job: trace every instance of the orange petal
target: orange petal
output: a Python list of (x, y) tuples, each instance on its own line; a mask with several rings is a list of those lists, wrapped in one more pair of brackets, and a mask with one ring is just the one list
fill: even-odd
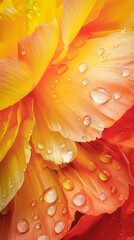
[[(31, 135), (34, 122), (34, 119), (32, 107), (32, 101), (30, 100), (25, 102), (26, 106), (26, 109), (24, 113), (23, 111), (23, 116), (24, 120), (20, 128), (16, 139), (14, 143), (0, 164), (0, 177), (1, 175), (0, 182), (0, 187), (1, 185), (0, 192), (0, 211), (5, 208), (5, 207), (15, 195), (18, 190), (21, 186), (23, 182), (24, 178), (24, 173), (26, 169), (27, 163), (29, 162), (31, 150), (30, 149), (30, 145), (28, 145), (29, 140)], [(24, 111), (24, 107), (23, 105), (23, 109)]]
[(62, 27), (62, 37), (66, 48), (67, 48), (69, 44), (70, 44), (77, 34), (81, 28), (86, 19), (87, 18), (95, 3), (95, 0), (72, 0), (74, 1), (68, 0), (64, 0), (63, 3), (63, 8)]
[(58, 178), (55, 172), (44, 167), (42, 159), (38, 155), (33, 155), (27, 169), (25, 176), (25, 180), (23, 186), (17, 194), (14, 199), (14, 207), (12, 215), (12, 219), (9, 224), (8, 231), (4, 231), (6, 226), (3, 227), (3, 231), (1, 231), (0, 236), (5, 240), (5, 236), (13, 240), (20, 240), (38, 239), (36, 240), (46, 239), (57, 240), (62, 238), (70, 228), (71, 219), (68, 210), (68, 206), (66, 198), (60, 187), (60, 182), (59, 184)]
[(61, 134), (57, 132), (53, 132), (49, 129), (45, 119), (43, 119), (43, 117), (40, 111), (39, 106), (35, 104), (34, 109), (35, 114), (36, 122), (33, 132), (32, 137), (32, 141), (34, 145), (34, 148), (36, 152), (41, 154), (44, 159), (47, 160), (54, 162), (56, 164), (68, 163), (73, 160), (76, 156), (77, 150), (76, 146), (74, 142), (68, 139), (63, 138)]
[(134, 83), (133, 79), (134, 73), (133, 57), (134, 53), (133, 49), (134, 45), (134, 32), (127, 32), (123, 34), (119, 33), (113, 33), (103, 37), (86, 40), (84, 36), (78, 36), (70, 47), (67, 57), (57, 65), (51, 65), (45, 74), (42, 80), (35, 90), (35, 96), (40, 106), (43, 106), (41, 110), (45, 120), (47, 117), (47, 122), (51, 130), (60, 132), (65, 138), (69, 138), (76, 141), (88, 141), (93, 140), (97, 137), (101, 137), (101, 133), (105, 127), (109, 127), (123, 115), (132, 105), (134, 101), (133, 96), (133, 91)]
[(132, 179), (129, 175), (128, 167), (126, 162), (118, 148), (113, 145), (110, 145), (103, 141), (98, 141), (93, 144), (87, 144), (77, 145), (78, 149), (78, 154), (76, 158), (67, 168), (61, 169), (61, 171), (58, 171), (58, 175), (69, 203), (69, 208), (72, 213), (77, 210), (87, 214), (94, 215), (98, 215), (106, 212), (111, 213), (121, 206), (128, 197), (129, 192), (129, 188), (128, 184), (133, 183)]
[[(7, 107), (12, 105), (21, 99), (25, 96), (38, 84), (52, 57), (56, 47), (58, 39), (57, 25), (54, 21), (51, 25), (43, 24), (38, 27), (34, 33), (21, 41), (19, 46), (19, 50), (20, 60), (9, 56), (8, 60), (1, 60), (0, 63), (0, 110)], [(44, 44), (45, 41), (45, 46)]]
[[(94, 8), (91, 13), (91, 19), (89, 15), (88, 21), (91, 22), (83, 28), (85, 29), (83, 30), (92, 32), (93, 31), (101, 31), (119, 29), (120, 29), (125, 27), (130, 28), (134, 26), (133, 20), (134, 22), (134, 10), (133, 12), (134, 6), (134, 1), (132, 0), (127, 1), (125, 0), (117, 0), (119, 1), (113, 0), (106, 0), (108, 1), (103, 0), (101, 1), (97, 0)], [(102, 7), (104, 3), (104, 7), (102, 9)], [(99, 10), (100, 12), (99, 16), (98, 17)], [(101, 8), (101, 12), (100, 10)]]

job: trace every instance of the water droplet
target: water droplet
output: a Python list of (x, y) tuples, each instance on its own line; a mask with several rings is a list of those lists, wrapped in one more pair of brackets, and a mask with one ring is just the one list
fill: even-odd
[(38, 143), (38, 147), (40, 150), (44, 149), (45, 145), (42, 143)]
[(82, 80), (82, 84), (85, 86), (88, 85), (89, 81), (87, 78), (85, 78)]
[(47, 149), (47, 151), (50, 155), (52, 153), (53, 149), (52, 145), (51, 147), (50, 145)]
[(24, 233), (28, 232), (30, 227), (28, 221), (23, 219), (20, 219), (17, 223), (17, 229), (20, 233)]
[(58, 96), (57, 94), (54, 94), (54, 95), (55, 100)]
[(119, 201), (124, 201), (125, 197), (123, 194), (120, 194), (119, 199)]
[(86, 63), (81, 63), (79, 66), (79, 71), (82, 73), (86, 72), (88, 69), (88, 67)]
[(40, 196), (40, 201), (43, 201), (44, 199), (43, 195)]
[(117, 100), (121, 98), (121, 93), (119, 92), (114, 92), (114, 98)]
[(69, 191), (73, 190), (74, 186), (73, 182), (71, 181), (73, 180), (67, 179), (63, 181), (63, 185), (65, 189)]
[(65, 64), (60, 64), (57, 68), (57, 74), (60, 75), (64, 73), (68, 70), (68, 66)]
[(86, 203), (87, 199), (86, 195), (84, 193), (80, 192), (76, 194), (75, 195), (73, 198), (73, 203), (77, 206), (82, 206)]
[(35, 15), (34, 11), (31, 9), (30, 8), (27, 12), (27, 16), (29, 19), (33, 19), (33, 18)]
[(68, 209), (66, 208), (68, 207), (63, 207), (62, 212), (63, 215), (67, 214)]
[(68, 163), (73, 159), (74, 153), (72, 150), (67, 150), (69, 151), (64, 151), (62, 157), (63, 157), (63, 161), (66, 163)]
[(84, 206), (82, 209), (83, 214), (84, 213), (87, 213), (90, 209), (90, 207), (88, 206)]
[(54, 216), (54, 215), (56, 211), (56, 205), (52, 205), (47, 208), (47, 212), (49, 216)]
[(89, 115), (85, 115), (87, 116), (84, 116), (83, 120), (83, 124), (86, 126), (89, 126), (91, 123), (91, 119)]
[(98, 51), (98, 56), (102, 56), (104, 53), (104, 48), (99, 48)]
[(78, 38), (80, 39), (76, 38), (73, 43), (74, 47), (78, 48), (83, 46), (86, 42), (86, 39), (82, 39)]
[(103, 169), (103, 171), (102, 169), (100, 173), (99, 171), (99, 178), (103, 181), (108, 181), (109, 180), (111, 176), (111, 172), (108, 170)]
[(108, 164), (112, 163), (112, 156), (108, 154), (105, 154), (105, 153), (101, 155), (100, 158), (101, 161)]
[(24, 55), (22, 56), (26, 55), (26, 50), (24, 49), (21, 50), (21, 55)]
[(91, 96), (94, 101), (99, 104), (101, 104), (105, 103), (111, 99), (111, 93), (107, 90), (103, 88), (98, 88), (100, 87), (96, 88), (92, 90), (91, 91)]
[(96, 170), (97, 167), (95, 163), (91, 161), (88, 161), (88, 166), (87, 164), (88, 170), (92, 172)]
[(115, 42), (114, 47), (117, 48), (118, 46), (117, 42), (116, 44)]
[(52, 203), (56, 201), (57, 197), (57, 193), (55, 189), (56, 188), (51, 188), (47, 190), (44, 192), (44, 200), (48, 203)]
[(130, 76), (131, 73), (129, 69), (125, 68), (122, 70), (122, 73), (123, 77), (127, 77)]
[(35, 207), (37, 204), (37, 203), (34, 199), (34, 201), (32, 201), (31, 205), (33, 206), (31, 207)]
[(40, 4), (37, 2), (33, 2), (33, 9), (37, 11), (40, 9)]
[(36, 223), (35, 228), (38, 230), (42, 229), (41, 228), (41, 224), (40, 223)]
[(39, 235), (37, 239), (38, 240), (49, 240), (49, 237), (46, 235)]
[(76, 51), (69, 51), (67, 55), (67, 59), (70, 60), (75, 58), (78, 54), (78, 52)]
[(119, 171), (121, 168), (121, 166), (119, 165), (115, 168)]
[(105, 57), (104, 55), (102, 58), (102, 61), (106, 61), (107, 59), (106, 55)]
[(58, 234), (59, 234), (64, 230), (65, 224), (64, 222), (58, 221), (55, 225), (54, 227), (54, 231)]
[(64, 148), (65, 147), (65, 143), (62, 142), (61, 144), (61, 148)]
[(33, 218), (35, 221), (39, 219), (39, 218), (38, 214), (34, 214)]
[(101, 193), (99, 197), (99, 198), (101, 201), (105, 201), (107, 198), (107, 197), (106, 193)]
[(86, 142), (86, 136), (82, 136), (81, 142)]
[(114, 194), (117, 192), (117, 189), (115, 185), (113, 185), (110, 189), (111, 193)]
[(71, 77), (68, 77), (67, 81), (68, 80), (70, 83), (72, 81)]

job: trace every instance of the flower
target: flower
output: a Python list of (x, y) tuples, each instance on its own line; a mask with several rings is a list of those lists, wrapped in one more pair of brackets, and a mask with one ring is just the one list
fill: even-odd
[[(76, 211), (96, 216), (105, 213), (111, 213), (124, 203), (129, 194), (129, 185), (133, 183), (125, 153), (126, 149), (119, 147), (116, 141), (108, 138), (108, 133), (101, 139), (103, 128), (108, 128), (121, 118), (126, 111), (133, 106), (134, 68), (134, 62), (133, 1), (121, 1), (117, 4), (114, 0), (104, 0), (100, 2), (95, 0), (51, 1), (47, 2), (42, 0), (36, 1), (4, 1), (0, 1), (0, 23), (1, 39), (0, 46), (1, 50), (0, 71), (0, 117), (1, 121), (0, 130), (1, 136), (0, 141), (0, 210), (2, 214), (0, 218), (1, 223), (0, 232), (1, 238), (6, 240), (29, 239), (61, 239), (69, 230)], [(8, 224), (8, 230), (4, 230)]]

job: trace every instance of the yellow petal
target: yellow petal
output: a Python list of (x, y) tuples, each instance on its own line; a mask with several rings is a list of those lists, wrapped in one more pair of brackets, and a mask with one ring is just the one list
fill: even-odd
[(43, 105), (46, 106), (42, 109), (42, 114), (47, 120), (49, 128), (53, 131), (58, 131), (66, 138), (76, 141), (88, 141), (93, 140), (97, 137), (101, 137), (101, 133), (105, 127), (109, 127), (123, 115), (132, 105), (134, 101), (133, 97), (134, 77), (134, 68), (133, 64), (134, 58), (134, 32), (127, 32), (123, 34), (119, 33), (108, 34), (106, 37), (104, 33), (100, 38), (84, 39), (81, 35), (77, 37), (70, 47), (68, 54), (57, 66), (51, 65), (45, 74), (42, 80), (37, 87), (34, 92), (39, 105)]
[[(57, 164), (67, 163), (71, 162), (76, 156), (77, 150), (76, 146), (74, 142), (66, 138), (63, 138), (61, 134), (57, 132), (53, 132), (49, 129), (47, 124), (45, 120), (42, 115), (38, 105), (35, 105), (34, 108), (36, 123), (33, 132), (32, 137), (32, 141), (34, 145), (34, 148), (36, 152), (41, 154), (44, 159), (50, 161), (54, 162), (57, 166)], [(42, 109), (45, 107), (41, 106)]]
[[(28, 144), (30, 137), (31, 136), (34, 122), (34, 119), (32, 107), (32, 102), (33, 101), (29, 100), (24, 102), (26, 110), (25, 110), (23, 114), (24, 120), (20, 127), (19, 132), (15, 141), (13, 145), (7, 153), (6, 155), (0, 164), (0, 176), (1, 174), (0, 183), (0, 211), (6, 207), (6, 206), (11, 200), (15, 195), (18, 190), (22, 185), (24, 178), (24, 173), (26, 169), (28, 163), (30, 159), (31, 149), (29, 144)], [(24, 107), (23, 105), (23, 109), (24, 111)]]
[(96, 0), (75, 0), (71, 1), (67, 0), (64, 0), (63, 3), (63, 8), (62, 27), (62, 37), (66, 48), (67, 48), (69, 44), (70, 44), (77, 34), (81, 28), (83, 24), (88, 16), (94, 5)]

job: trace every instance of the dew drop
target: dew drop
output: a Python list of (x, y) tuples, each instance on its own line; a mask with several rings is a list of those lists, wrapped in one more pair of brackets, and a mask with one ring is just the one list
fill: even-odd
[(122, 70), (122, 73), (123, 77), (126, 77), (130, 76), (131, 73), (129, 69), (126, 68)]
[(56, 211), (56, 205), (52, 205), (47, 208), (47, 212), (49, 216), (54, 216), (54, 215)]
[(44, 199), (43, 195), (40, 196), (40, 201), (42, 202)]
[(38, 240), (49, 240), (49, 237), (46, 235), (39, 235), (37, 239)]
[(90, 209), (90, 207), (88, 206), (84, 206), (82, 209), (83, 214), (84, 213), (87, 213)]
[(82, 206), (86, 203), (87, 199), (86, 195), (84, 193), (80, 192), (76, 194), (75, 195), (73, 198), (73, 203), (77, 206)]
[(67, 81), (68, 80), (70, 83), (72, 81), (71, 77), (68, 77)]
[(38, 143), (38, 147), (40, 150), (44, 149), (45, 145), (42, 143)]
[(70, 51), (69, 53), (68, 51), (67, 58), (69, 60), (74, 59), (78, 54), (78, 52), (76, 51)]
[(121, 93), (119, 92), (114, 92), (114, 98), (117, 100), (121, 98)]
[(88, 85), (89, 81), (87, 78), (85, 78), (82, 80), (82, 84), (85, 86)]
[(118, 46), (117, 42), (116, 44), (115, 42), (114, 47), (117, 48)]
[(63, 181), (63, 185), (66, 190), (69, 191), (73, 190), (74, 186), (73, 182), (71, 181), (73, 180), (67, 179)]
[(73, 43), (74, 47), (78, 48), (83, 46), (86, 42), (86, 39), (82, 39), (78, 38), (80, 39), (75, 39)]
[(26, 55), (26, 50), (24, 49), (21, 50), (21, 55), (24, 55), (22, 56)]
[(40, 223), (36, 223), (35, 227), (37, 229), (35, 230), (40, 230), (41, 228), (41, 224)]
[(99, 197), (99, 198), (101, 201), (105, 201), (107, 198), (107, 197), (106, 193), (101, 193)]
[(24, 233), (28, 232), (30, 227), (28, 221), (23, 219), (20, 219), (17, 223), (17, 229), (20, 233)]
[(102, 61), (106, 61), (107, 59), (107, 57), (105, 56), (103, 56)]
[(34, 201), (32, 201), (31, 205), (33, 206), (31, 207), (35, 207), (37, 204), (37, 203), (34, 199)]
[(73, 159), (74, 153), (72, 150), (67, 150), (69, 151), (64, 151), (63, 154), (62, 158), (63, 156), (63, 161), (66, 163), (68, 163)]
[(98, 51), (98, 56), (102, 56), (104, 53), (104, 48), (99, 48)]
[(36, 213), (33, 217), (33, 218), (35, 221), (39, 219), (38, 213), (37, 215)]
[(37, 11), (40, 9), (40, 4), (37, 2), (33, 2), (33, 9)]
[(81, 142), (86, 142), (86, 136), (82, 136)]
[(119, 199), (119, 201), (123, 201), (125, 198), (126, 197), (122, 194), (120, 194)]
[(54, 94), (54, 95), (55, 100), (58, 96), (57, 94)]
[(91, 161), (89, 161), (87, 166), (89, 171), (93, 172), (94, 171), (95, 171), (97, 167), (95, 163)]
[(55, 225), (54, 227), (54, 231), (58, 234), (59, 234), (64, 230), (65, 224), (64, 222), (58, 221)]
[(52, 203), (56, 201), (57, 197), (57, 193), (55, 189), (56, 188), (51, 188), (47, 190), (44, 192), (44, 200), (48, 203)]
[(51, 154), (53, 151), (52, 145), (51, 147), (50, 145), (47, 149), (48, 154)]
[(33, 18), (35, 15), (34, 11), (31, 9), (30, 8), (27, 12), (27, 15), (29, 19), (33, 19)]
[(61, 144), (61, 148), (64, 148), (65, 147), (65, 143), (62, 142)]
[(117, 189), (115, 185), (111, 186), (110, 190), (112, 194), (115, 194), (117, 191)]
[(86, 126), (89, 126), (91, 123), (91, 119), (89, 115), (85, 115), (87, 116), (84, 116), (83, 120), (83, 124)]
[(115, 168), (119, 171), (121, 168), (121, 166), (119, 165)]
[(99, 178), (103, 181), (108, 181), (109, 180), (111, 176), (111, 172), (107, 170), (103, 169), (103, 171), (102, 169), (100, 173), (99, 171)]
[(103, 154), (100, 156), (100, 160), (104, 163), (105, 163), (109, 164), (112, 163), (112, 156), (108, 154)]
[(84, 73), (85, 72), (88, 70), (88, 67), (86, 63), (82, 63), (79, 65), (79, 69), (80, 73)]
[(103, 88), (98, 88), (100, 87), (96, 88), (92, 90), (91, 91), (91, 96), (94, 101), (95, 102), (99, 104), (101, 104), (105, 103), (109, 100), (111, 99), (111, 95), (109, 91)]
[(65, 64), (60, 64), (57, 68), (57, 74), (60, 75), (64, 73), (68, 70), (68, 66)]
[(67, 214), (68, 209), (66, 208), (68, 207), (63, 207), (62, 212), (63, 215)]

